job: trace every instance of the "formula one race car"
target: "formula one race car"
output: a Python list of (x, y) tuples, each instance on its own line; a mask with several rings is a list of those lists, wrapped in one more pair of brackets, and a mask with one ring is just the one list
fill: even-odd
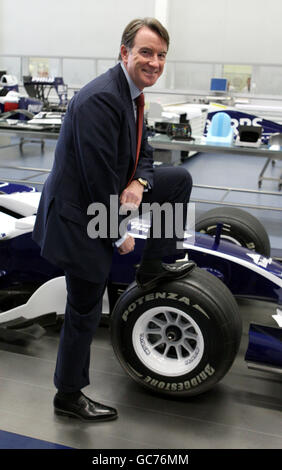
[[(258, 220), (246, 212), (233, 207), (220, 207), (207, 212), (196, 221), (194, 241), (188, 232), (184, 242), (185, 255), (197, 265), (185, 278), (158, 284), (155, 288), (141, 289), (135, 283), (135, 270), (139, 262), (148, 230), (148, 220), (132, 219), (128, 229), (135, 238), (136, 248), (131, 254), (122, 257), (115, 251), (104, 305), (109, 307), (106, 314), (110, 322), (112, 343), (115, 353), (126, 373), (138, 383), (151, 391), (176, 397), (197, 395), (209, 389), (222, 379), (230, 368), (237, 354), (242, 334), (242, 324), (235, 296), (262, 299), (278, 304), (272, 316), (274, 326), (250, 324), (249, 343), (245, 360), (254, 367), (282, 372), (282, 310), (278, 309), (282, 302), (282, 265), (270, 258), (270, 245), (265, 229)], [(30, 238), (41, 193), (26, 186), (2, 183), (0, 190), (0, 338), (7, 340), (23, 335), (40, 337), (44, 325), (52, 318), (63, 318), (66, 297), (65, 280), (62, 272), (41, 257), (37, 246)]]

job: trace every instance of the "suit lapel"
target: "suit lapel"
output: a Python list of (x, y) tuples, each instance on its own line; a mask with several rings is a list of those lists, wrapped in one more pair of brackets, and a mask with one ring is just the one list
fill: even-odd
[(128, 121), (129, 131), (131, 146), (131, 153), (133, 161), (135, 162), (136, 156), (136, 123), (133, 108), (131, 96), (129, 86), (126, 78), (119, 63), (117, 67), (118, 76), (118, 80), (120, 85), (120, 90), (122, 99), (125, 105), (126, 111), (126, 116)]

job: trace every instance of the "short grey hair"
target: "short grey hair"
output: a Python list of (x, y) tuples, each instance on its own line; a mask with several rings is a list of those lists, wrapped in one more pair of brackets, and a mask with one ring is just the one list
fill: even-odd
[[(123, 32), (120, 45), (123, 45), (130, 50), (134, 45), (135, 36), (140, 29), (145, 26), (153, 31), (159, 35), (166, 43), (168, 49), (170, 40), (168, 31), (166, 29), (156, 18), (147, 17), (145, 18), (138, 18), (131, 21), (126, 27)], [(119, 53), (118, 60), (121, 60), (121, 53)]]

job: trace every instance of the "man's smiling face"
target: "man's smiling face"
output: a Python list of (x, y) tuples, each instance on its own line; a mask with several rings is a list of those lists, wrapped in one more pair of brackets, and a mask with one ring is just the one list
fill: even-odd
[(133, 47), (130, 50), (123, 45), (121, 47), (121, 54), (123, 62), (131, 78), (137, 87), (142, 90), (146, 87), (154, 85), (159, 77), (160, 77), (163, 71), (166, 59), (167, 49), (167, 44), (160, 36), (149, 28), (144, 25), (136, 34)]

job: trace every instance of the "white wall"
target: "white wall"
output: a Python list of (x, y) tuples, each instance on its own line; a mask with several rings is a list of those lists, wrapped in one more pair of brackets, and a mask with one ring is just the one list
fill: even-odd
[[(171, 36), (171, 45), (170, 58), (188, 60), (250, 63), (248, 62), (271, 63), (282, 63), (281, 47), (282, 41), (282, 4), (281, 0), (116, 0), (0, 0), (0, 53), (15, 54), (102, 56), (110, 57), (116, 55), (121, 32), (129, 20), (138, 16), (154, 16), (157, 8), (161, 20), (165, 19)], [(168, 4), (169, 13), (165, 12)]]
[(170, 59), (247, 63), (252, 62), (282, 64), (281, 48), (282, 42), (282, 0), (128, 0), (0, 0), (0, 54), (91, 56), (99, 56), (112, 57), (117, 55), (120, 36), (124, 27), (132, 18), (140, 16), (158, 16), (168, 27), (171, 37)]
[[(246, 64), (281, 64), (282, 71), (282, 29), (281, 25), (282, 11), (282, 0), (111, 0), (0, 0), (0, 54), (31, 55), (44, 56), (117, 57), (121, 33), (127, 23), (134, 17), (157, 16), (168, 28), (171, 39), (171, 45), (167, 60), (193, 61)], [(217, 69), (212, 65), (189, 65), (185, 67), (178, 64), (174, 75), (172, 65), (167, 66), (165, 74), (158, 86), (197, 89), (207, 89), (210, 76), (216, 75)], [(108, 61), (100, 63), (96, 70), (92, 61), (73, 62), (65, 60), (63, 73), (67, 83), (77, 84), (83, 83), (113, 64)], [(259, 93), (279, 93), (282, 88), (281, 70), (276, 67), (269, 73), (268, 68), (254, 70), (253, 83), (255, 82)], [(0, 57), (0, 67), (20, 77), (19, 71), (26, 75), (27, 67), (21, 69), (20, 61)], [(49, 60), (49, 70), (51, 75), (58, 74), (58, 62)]]
[(259, 63), (282, 64), (282, 55), (281, 51), (282, 41), (282, 4), (281, 0), (170, 0), (169, 19), (169, 30), (172, 38), (170, 58), (181, 60), (204, 61), (216, 61), (226, 63)]
[(154, 16), (155, 10), (155, 4), (154, 0), (62, 0), (0, 0), (0, 32), (0, 42), (0, 53), (4, 54), (35, 55), (95, 56), (116, 57), (118, 53), (121, 34), (127, 23), (135, 17)]
[(2, 4), (3, 0), (0, 0), (0, 54), (2, 50), (2, 40), (3, 30), (2, 26), (3, 18)]

